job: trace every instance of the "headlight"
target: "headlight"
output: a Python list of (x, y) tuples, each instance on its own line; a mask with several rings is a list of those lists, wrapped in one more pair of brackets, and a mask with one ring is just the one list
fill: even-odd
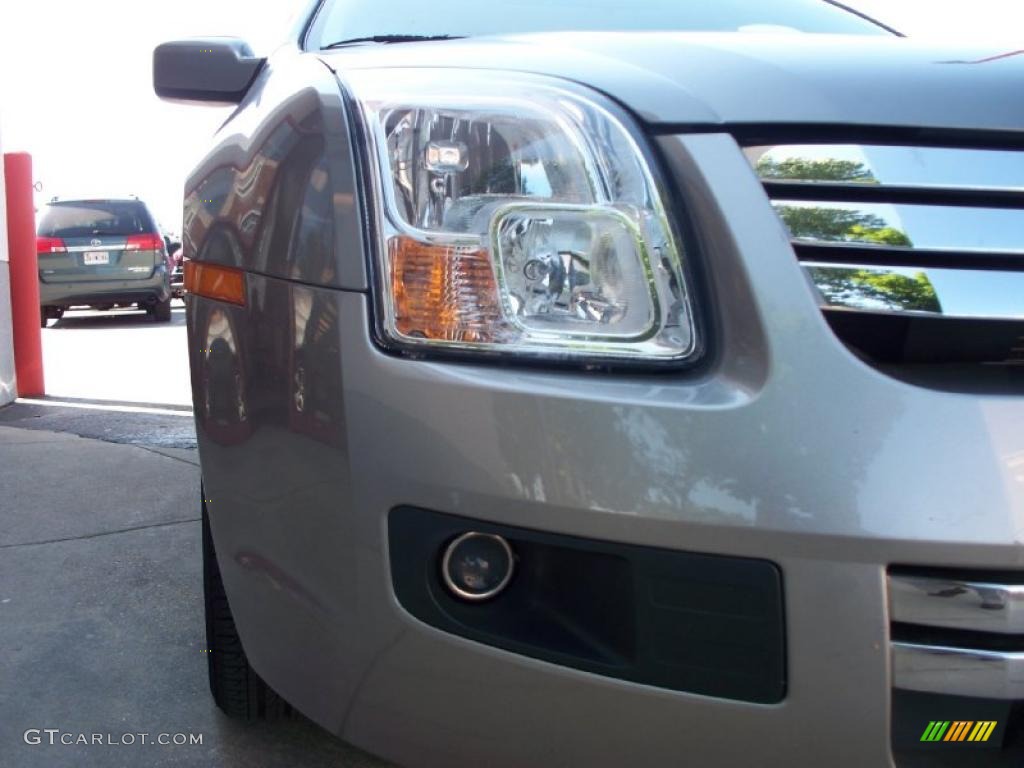
[(639, 360), (681, 361), (693, 357), (698, 347), (681, 255), (643, 152), (618, 118), (595, 100), (541, 78), (490, 72), (392, 69), (348, 72), (344, 75), (359, 104), (375, 157), (371, 164), (377, 204), (380, 325), (386, 343), (406, 349), (442, 348), (520, 356), (579, 358), (584, 362)]

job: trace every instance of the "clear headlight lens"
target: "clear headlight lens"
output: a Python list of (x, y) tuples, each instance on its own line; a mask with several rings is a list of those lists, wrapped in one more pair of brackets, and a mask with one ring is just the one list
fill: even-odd
[(405, 347), (441, 347), (535, 356), (581, 357), (589, 361), (633, 359), (685, 360), (697, 349), (692, 312), (679, 251), (644, 156), (620, 121), (595, 101), (536, 77), (474, 71), (393, 69), (348, 72), (344, 75), (359, 103), (374, 148), (381, 263), (382, 328), (389, 342)]

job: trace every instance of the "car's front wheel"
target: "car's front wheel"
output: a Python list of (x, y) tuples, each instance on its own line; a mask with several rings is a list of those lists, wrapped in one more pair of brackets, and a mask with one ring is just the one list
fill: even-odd
[(224, 588), (211, 534), (206, 504), (202, 501), (202, 542), (208, 671), (210, 687), (215, 703), (228, 716), (249, 720), (273, 720), (292, 716), (292, 708), (258, 676), (249, 664), (238, 634)]

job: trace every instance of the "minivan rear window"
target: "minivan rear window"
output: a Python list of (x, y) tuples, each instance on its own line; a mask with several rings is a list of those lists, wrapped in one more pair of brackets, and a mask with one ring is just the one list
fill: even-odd
[(156, 231), (144, 205), (137, 201), (118, 201), (100, 200), (96, 201), (74, 201), (51, 203), (40, 221), (38, 232), (40, 236), (61, 237), (70, 237), (92, 235), (126, 235)]

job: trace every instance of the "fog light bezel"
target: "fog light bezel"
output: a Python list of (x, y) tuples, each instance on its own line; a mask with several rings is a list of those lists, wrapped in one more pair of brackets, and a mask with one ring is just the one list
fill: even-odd
[[(453, 539), (446, 545), (441, 562), (441, 575), (443, 583), (449, 592), (460, 600), (471, 602), (483, 602), (495, 598), (505, 590), (511, 581), (515, 572), (515, 554), (506, 538), (499, 535), (474, 531), (468, 531)], [(474, 539), (487, 539), (498, 543), (506, 556), (508, 563), (507, 571), (496, 586), (484, 592), (471, 592), (458, 585), (451, 575), (449, 569), (453, 555), (460, 545)]]

